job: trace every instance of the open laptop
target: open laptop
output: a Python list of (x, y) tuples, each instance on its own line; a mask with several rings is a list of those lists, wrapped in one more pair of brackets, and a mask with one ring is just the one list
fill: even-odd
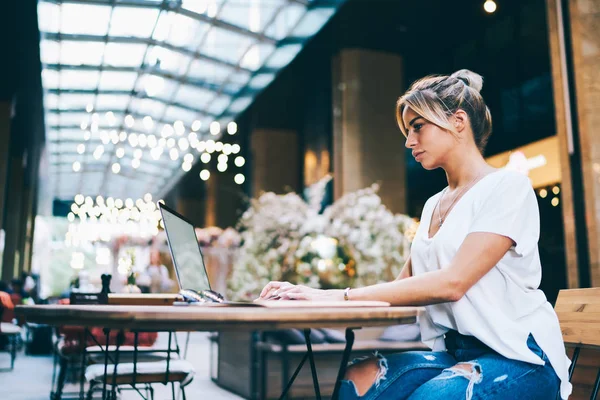
[(227, 301), (222, 294), (212, 290), (202, 254), (195, 232), (193, 224), (181, 215), (159, 202), (159, 207), (167, 237), (169, 249), (173, 260), (176, 275), (180, 290), (179, 294), (189, 303), (217, 303), (241, 305), (258, 305), (251, 302), (235, 302)]

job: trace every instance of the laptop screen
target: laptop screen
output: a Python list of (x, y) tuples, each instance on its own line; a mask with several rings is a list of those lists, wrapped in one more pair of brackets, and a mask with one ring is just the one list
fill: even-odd
[(210, 289), (210, 286), (203, 259), (194, 229), (193, 225), (182, 218), (178, 215), (167, 208), (160, 204), (160, 208), (171, 254), (179, 283), (181, 289), (192, 289), (198, 291)]

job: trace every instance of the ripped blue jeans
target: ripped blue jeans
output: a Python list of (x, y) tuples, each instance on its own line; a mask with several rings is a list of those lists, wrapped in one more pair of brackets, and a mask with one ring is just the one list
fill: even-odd
[[(340, 390), (340, 399), (389, 400), (449, 400), (460, 399), (473, 400), (477, 399), (494, 400), (516, 399), (523, 400), (554, 400), (559, 390), (560, 380), (552, 368), (545, 353), (541, 350), (530, 334), (528, 341), (528, 347), (545, 361), (546, 365), (536, 365), (509, 359), (500, 355), (473, 337), (461, 335), (455, 331), (451, 331), (446, 334), (447, 352), (410, 352), (398, 353), (385, 357), (378, 355), (379, 363), (379, 372), (373, 384), (364, 395), (359, 396), (354, 383), (343, 379)], [(452, 367), (463, 362), (466, 369)]]

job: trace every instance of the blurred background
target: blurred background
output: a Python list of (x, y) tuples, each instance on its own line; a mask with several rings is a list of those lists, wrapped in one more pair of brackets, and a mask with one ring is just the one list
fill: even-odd
[(537, 195), (541, 218), (540, 254), (543, 268), (541, 287), (552, 304), (561, 288), (600, 286), (600, 60), (600, 0), (422, 0), (18, 0), (1, 5), (0, 124), (0, 254), (2, 290), (10, 294), (13, 304), (57, 302), (75, 292), (99, 292), (102, 274), (110, 274), (113, 292), (167, 293), (179, 290), (156, 202), (163, 202), (193, 221), (209, 275), (218, 290), (232, 298), (253, 299), (268, 280), (287, 279), (318, 287), (343, 287), (392, 280), (404, 262), (425, 201), (446, 186), (444, 171), (425, 171), (410, 155), (395, 121), (395, 102), (415, 79), (431, 74), (448, 74), (466, 67), (484, 76), (483, 96), (493, 115), (493, 134), (484, 155), (492, 166), (516, 170), (528, 176)]

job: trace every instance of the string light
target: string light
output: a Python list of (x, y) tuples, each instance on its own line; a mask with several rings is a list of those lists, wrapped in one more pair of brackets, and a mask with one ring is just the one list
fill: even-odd
[(112, 166), (112, 172), (116, 174), (118, 174), (120, 172), (121, 168), (120, 164), (118, 163), (114, 163)]
[(205, 169), (201, 171), (199, 175), (200, 177), (203, 181), (207, 181), (210, 177), (210, 172), (207, 170)]
[(237, 132), (237, 126), (236, 122), (231, 121), (227, 126), (227, 131), (229, 135), (235, 135)]
[(560, 192), (560, 188), (558, 186), (554, 186), (552, 189), (552, 192), (556, 195), (558, 195)]
[(85, 145), (83, 144), (79, 144), (77, 147), (77, 151), (79, 154), (83, 154), (85, 151)]
[(154, 123), (151, 117), (149, 116), (145, 116), (143, 119), (143, 123), (144, 127), (148, 130), (150, 130), (154, 127)]
[(173, 135), (174, 134), (174, 130), (172, 126), (168, 124), (165, 124), (161, 132), (161, 136), (164, 138), (166, 138)]
[(80, 162), (76, 161), (75, 161), (72, 166), (74, 172), (78, 172), (81, 168), (81, 166)]
[(485, 11), (491, 14), (492, 13), (496, 11), (497, 7), (495, 1), (491, 0), (486, 0), (483, 6)]
[(182, 121), (178, 120), (173, 125), (176, 135), (181, 136), (185, 133), (185, 129), (184, 125)]
[(195, 132), (197, 132), (201, 127), (201, 121), (197, 120), (195, 120), (192, 125), (191, 129)]
[(214, 121), (210, 124), (210, 128), (209, 128), (211, 135), (215, 136), (219, 134), (220, 130), (220, 125), (218, 121)]
[(245, 181), (245, 176), (242, 174), (236, 174), (234, 178), (235, 183), (237, 183), (239, 185), (243, 184)]
[(542, 198), (546, 198), (548, 193), (546, 189), (541, 189), (539, 192), (539, 196)]

